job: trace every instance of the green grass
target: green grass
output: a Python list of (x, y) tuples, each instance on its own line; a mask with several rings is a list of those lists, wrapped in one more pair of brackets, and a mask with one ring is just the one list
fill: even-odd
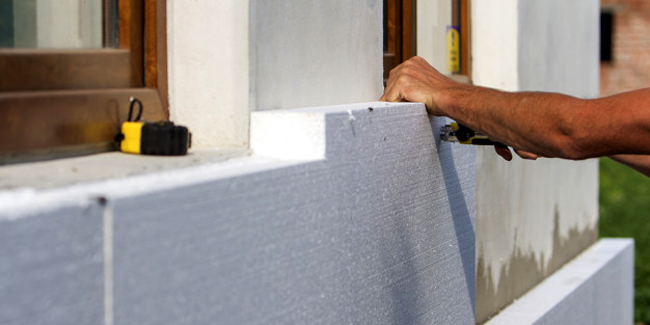
[(635, 322), (650, 324), (650, 179), (635, 171), (611, 160), (603, 157), (600, 161), (600, 189), (599, 200), (600, 218), (599, 231), (601, 237), (630, 237), (635, 239)]

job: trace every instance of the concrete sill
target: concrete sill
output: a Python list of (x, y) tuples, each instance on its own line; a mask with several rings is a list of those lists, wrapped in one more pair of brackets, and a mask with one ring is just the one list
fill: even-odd
[(43, 190), (95, 182), (118, 179), (204, 165), (223, 162), (236, 158), (250, 156), (250, 151), (246, 148), (225, 148), (221, 149), (193, 149), (185, 156), (178, 157), (133, 155), (116, 152), (105, 153), (79, 157), (38, 162), (10, 165), (0, 167), (0, 193), (23, 188), (28, 188), (36, 190)]
[[(251, 122), (251, 149), (193, 149), (187, 156), (179, 157), (142, 156), (115, 152), (43, 162), (38, 162), (4, 166), (0, 167), (0, 219), (13, 219), (70, 206), (85, 206), (102, 198), (110, 200), (163, 192), (245, 175), (257, 174), (276, 169), (328, 160), (330, 164), (359, 159), (357, 150), (367, 150), (363, 146), (352, 151), (352, 145), (358, 145), (357, 133), (371, 135), (378, 132), (384, 134), (382, 142), (373, 142), (373, 147), (390, 144), (404, 134), (402, 130), (389, 133), (379, 126), (394, 121), (397, 116), (402, 120), (415, 120), (421, 128), (417, 134), (427, 141), (437, 141), (431, 138), (431, 125), (422, 104), (374, 102), (254, 113)], [(327, 146), (328, 141), (342, 144), (337, 146)]]

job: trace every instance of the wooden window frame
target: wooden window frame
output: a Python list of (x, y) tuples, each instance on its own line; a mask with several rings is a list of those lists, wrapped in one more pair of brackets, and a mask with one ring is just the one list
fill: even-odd
[(470, 41), (471, 29), (470, 11), (471, 1), (469, 0), (459, 0), (458, 3), (459, 8), (456, 6), (457, 13), (452, 13), (452, 15), (458, 15), (461, 39), (460, 49), (461, 53), (460, 59), (461, 67), (460, 75), (466, 77), (469, 82), (471, 75), (471, 56), (470, 51), (471, 39)]
[(386, 29), (385, 27), (386, 35), (386, 47), (384, 53), (384, 80), (387, 80), (391, 70), (401, 63), (416, 55), (417, 51), (416, 42), (417, 44), (417, 26), (416, 21), (417, 13), (416, 0), (387, 0), (384, 10)]
[(136, 97), (144, 103), (143, 118), (147, 120), (165, 120), (169, 119), (167, 94), (166, 37), (166, 0), (119, 0), (119, 47), (114, 49), (62, 50), (28, 49), (0, 49), (0, 75), (7, 76), (0, 79), (0, 114), (4, 123), (0, 131), (0, 164), (78, 155), (112, 150), (116, 149), (115, 137), (122, 122), (126, 120), (131, 96)]
[[(417, 37), (416, 33), (417, 27), (417, 9), (416, 0), (387, 0), (384, 10), (386, 28), (384, 56), (384, 80), (387, 80), (390, 72), (393, 68), (417, 54)], [(469, 82), (471, 73), (470, 36), (471, 27), (469, 18), (470, 10), (470, 0), (447, 0), (452, 2), (452, 24), (460, 26), (461, 47), (460, 48), (461, 69), (460, 73), (453, 76), (456, 80), (463, 82)]]

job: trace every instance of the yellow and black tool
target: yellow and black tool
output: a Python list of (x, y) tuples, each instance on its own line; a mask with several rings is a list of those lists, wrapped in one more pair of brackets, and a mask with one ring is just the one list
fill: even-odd
[(462, 144), (481, 145), (492, 145), (500, 147), (507, 147), (507, 146), (499, 142), (494, 141), (489, 139), (490, 138), (486, 135), (478, 133), (471, 129), (461, 124), (455, 122), (444, 126), (440, 130), (440, 134), (441, 140), (452, 142), (458, 142)]
[[(132, 97), (129, 110), (128, 120), (122, 124), (121, 131), (116, 138), (120, 146), (121, 151), (127, 153), (151, 155), (185, 155), (191, 146), (191, 134), (186, 127), (177, 125), (169, 121), (149, 122), (141, 120), (143, 106), (141, 101)], [(137, 116), (132, 120), (135, 103), (139, 108)]]

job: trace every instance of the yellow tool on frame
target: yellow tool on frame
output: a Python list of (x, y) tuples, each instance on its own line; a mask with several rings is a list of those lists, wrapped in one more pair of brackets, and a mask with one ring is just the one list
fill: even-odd
[[(143, 108), (142, 102), (136, 98), (131, 97), (128, 120), (122, 124), (121, 131), (116, 137), (116, 141), (119, 143), (121, 151), (127, 153), (151, 155), (185, 155), (191, 146), (191, 134), (186, 127), (177, 125), (169, 121), (149, 122), (141, 120)], [(136, 103), (139, 108), (137, 116), (133, 119), (133, 110)]]

